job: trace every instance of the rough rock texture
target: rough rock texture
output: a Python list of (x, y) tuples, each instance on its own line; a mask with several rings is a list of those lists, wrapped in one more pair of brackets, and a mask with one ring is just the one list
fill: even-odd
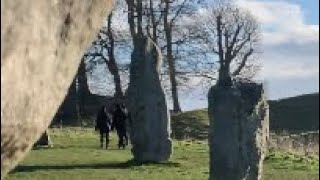
[(281, 135), (273, 133), (270, 133), (270, 136), (268, 144), (269, 149), (274, 150), (287, 151), (302, 154), (307, 156), (310, 155), (314, 155), (319, 156), (319, 131), (315, 131), (317, 132), (308, 132), (297, 134), (293, 134)]
[(1, 178), (21, 160), (26, 153), (46, 129), (67, 92), (67, 90), (76, 72), (84, 51), (90, 44), (98, 29), (103, 23), (112, 6), (112, 0), (35, 0), (31, 1), (19, 0), (1, 0)]
[(135, 160), (141, 162), (159, 162), (168, 160), (172, 152), (172, 143), (170, 137), (171, 130), (170, 127), (170, 118), (164, 92), (159, 77), (159, 72), (162, 60), (160, 55), (160, 51), (150, 38), (140, 37), (139, 43), (135, 48), (132, 54), (132, 59), (130, 71), (130, 82), (127, 93), (128, 101), (127, 103), (130, 116), (129, 121), (130, 137), (133, 148), (132, 151)]
[(263, 161), (267, 150), (267, 145), (269, 130), (269, 110), (267, 102), (263, 95), (263, 90), (262, 85), (251, 83), (241, 84), (234, 87), (226, 88), (215, 86), (211, 88), (208, 95), (210, 126), (209, 135), (210, 157), (210, 180), (256, 180), (261, 179)]

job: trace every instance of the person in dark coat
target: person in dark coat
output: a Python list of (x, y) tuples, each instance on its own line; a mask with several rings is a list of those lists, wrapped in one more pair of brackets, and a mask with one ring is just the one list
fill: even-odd
[(109, 115), (105, 106), (102, 106), (100, 110), (99, 110), (97, 115), (96, 122), (95, 130), (100, 132), (100, 145), (102, 149), (103, 147), (104, 137), (106, 140), (106, 144), (105, 146), (107, 150), (109, 143), (109, 133), (111, 129), (111, 125), (112, 125), (111, 119)]
[(127, 144), (128, 146), (128, 139), (126, 127), (126, 121), (127, 117), (126, 113), (125, 108), (124, 106), (120, 104), (116, 104), (116, 108), (113, 114), (113, 116), (112, 129), (116, 129), (119, 140), (118, 143), (118, 147), (120, 150), (121, 146), (124, 150)]

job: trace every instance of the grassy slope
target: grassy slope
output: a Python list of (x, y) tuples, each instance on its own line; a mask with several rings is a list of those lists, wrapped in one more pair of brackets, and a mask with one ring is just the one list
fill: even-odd
[[(129, 150), (116, 150), (116, 140), (113, 135), (111, 139), (111, 150), (103, 150), (98, 148), (98, 136), (90, 129), (81, 130), (65, 129), (62, 130), (51, 130), (50, 134), (55, 146), (53, 148), (45, 149), (33, 150), (14, 172), (10, 173), (5, 180), (22, 179), (38, 180), (55, 179), (72, 179), (77, 180), (96, 179), (125, 180), (129, 179), (136, 180), (144, 179), (179, 180), (201, 180), (208, 179), (208, 146), (206, 141), (174, 141), (174, 154), (169, 163), (160, 164), (138, 165), (129, 161), (132, 157)], [(265, 162), (264, 180), (314, 180), (319, 179), (318, 174), (319, 164), (318, 160), (311, 158), (305, 158), (291, 154), (287, 154), (276, 152), (272, 152)]]
[[(281, 100), (277, 101), (270, 101), (270, 126), (272, 131), (280, 131), (284, 130), (289, 131), (297, 131), (299, 132), (319, 130), (319, 94), (310, 94)], [(173, 135), (177, 138), (183, 138), (182, 136), (197, 138), (205, 138), (208, 128), (208, 124), (209, 122), (206, 108), (202, 110), (196, 110), (176, 115), (173, 115), (172, 120)]]
[(310, 131), (319, 130), (319, 93), (315, 94), (312, 94), (294, 97), (280, 100), (276, 101), (270, 101), (270, 120), (271, 118), (270, 125), (271, 129), (279, 131), (279, 130), (296, 131)]
[(172, 125), (173, 137), (176, 139), (184, 139), (189, 138), (202, 139), (206, 139), (209, 126), (209, 122), (208, 117), (207, 110), (194, 110), (196, 111), (191, 111), (175, 115), (172, 116), (172, 122), (171, 120)]

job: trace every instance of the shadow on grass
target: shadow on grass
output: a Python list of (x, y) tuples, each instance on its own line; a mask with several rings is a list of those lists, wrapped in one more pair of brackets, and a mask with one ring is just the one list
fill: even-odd
[(21, 165), (15, 168), (11, 173), (24, 172), (32, 172), (44, 170), (65, 170), (86, 169), (128, 169), (132, 167), (138, 166), (149, 165), (154, 165), (164, 167), (178, 167), (181, 165), (178, 163), (172, 162), (156, 163), (152, 162), (142, 163), (137, 162), (133, 160), (130, 160), (126, 162), (114, 162), (102, 164), (81, 164), (61, 165)]
[(48, 150), (65, 149), (73, 149), (75, 148), (80, 149), (78, 148), (87, 149), (103, 150), (108, 151), (114, 151), (125, 150), (130, 149), (130, 146), (125, 149), (120, 149), (116, 147), (109, 147), (108, 149), (102, 148), (98, 145), (94, 144), (95, 145), (79, 145), (77, 144), (71, 145), (55, 144), (49, 147), (43, 146), (37, 147), (33, 147), (32, 150), (35, 151)]

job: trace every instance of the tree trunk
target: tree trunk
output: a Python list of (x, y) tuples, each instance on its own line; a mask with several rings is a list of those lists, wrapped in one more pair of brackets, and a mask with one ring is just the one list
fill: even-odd
[[(121, 85), (121, 80), (120, 75), (118, 69), (113, 75), (113, 77), (115, 85), (115, 97), (117, 98), (121, 98), (123, 97), (123, 93)], [(116, 64), (115, 65), (116, 67)]]
[(179, 102), (178, 91), (176, 77), (175, 60), (173, 56), (172, 45), (172, 25), (168, 22), (169, 8), (169, 2), (166, 2), (166, 6), (164, 14), (164, 26), (166, 38), (167, 50), (167, 59), (169, 67), (169, 72), (171, 87), (172, 98), (173, 104), (173, 112), (178, 113), (176, 112), (181, 112), (181, 110)]
[(107, 33), (109, 41), (109, 47), (107, 48), (108, 50), (109, 61), (106, 61), (107, 66), (109, 70), (113, 76), (114, 81), (115, 85), (115, 98), (121, 98), (123, 97), (123, 93), (121, 85), (121, 79), (115, 57), (114, 52), (114, 47), (115, 47), (114, 43), (114, 38), (112, 30), (112, 13), (111, 13), (108, 18), (108, 26)]
[(231, 87), (232, 85), (232, 81), (230, 73), (230, 65), (226, 65), (223, 63), (222, 63), (220, 68), (219, 69), (219, 75), (218, 82), (218, 86), (223, 87)]
[(76, 82), (76, 78), (75, 78), (72, 83), (64, 100), (57, 113), (61, 113), (62, 123), (65, 124), (70, 125), (74, 125), (79, 124), (78, 120), (79, 120), (78, 114), (77, 101), (77, 95)]
[(149, 0), (150, 12), (152, 27), (152, 38), (155, 44), (158, 44), (157, 29), (157, 23), (155, 19), (155, 15), (153, 5), (153, 0)]
[(171, 85), (171, 89), (173, 105), (173, 112), (178, 113), (176, 112), (181, 112), (180, 104), (179, 103), (178, 90), (177, 86), (176, 75), (174, 59), (172, 55), (172, 49), (170, 49), (169, 50), (169, 45), (170, 47), (170, 48), (172, 47), (169, 42), (168, 47), (168, 51), (167, 49), (168, 54), (167, 58), (169, 66), (170, 81)]
[(89, 89), (88, 82), (87, 83), (86, 69), (84, 59), (84, 57), (81, 61), (78, 71), (77, 77), (78, 81), (78, 94), (79, 102), (78, 100), (79, 108), (79, 113), (82, 118), (86, 116), (86, 112), (85, 105), (87, 104), (88, 100), (92, 94), (91, 93)]
[(117, 98), (122, 98), (124, 96), (123, 93), (121, 83), (121, 78), (120, 76), (118, 67), (115, 61), (115, 58), (113, 53), (110, 53), (109, 56), (109, 61), (107, 62), (107, 66), (111, 74), (112, 74), (115, 86), (115, 93), (114, 97)]

